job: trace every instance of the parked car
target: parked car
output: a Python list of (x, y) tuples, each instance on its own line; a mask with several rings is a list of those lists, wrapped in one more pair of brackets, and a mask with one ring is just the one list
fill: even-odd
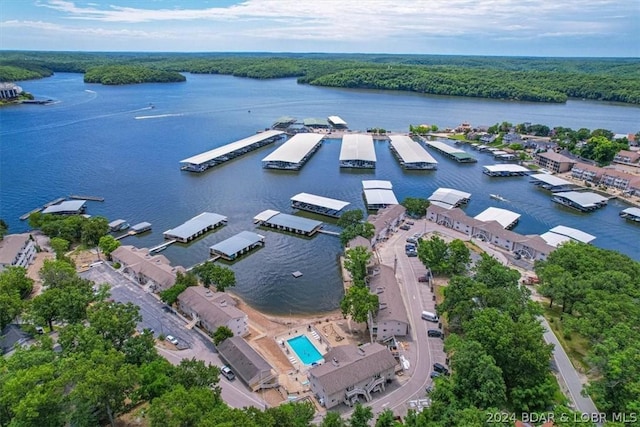
[(433, 366), (434, 371), (445, 375), (448, 375), (449, 371), (447, 367), (439, 363), (434, 363)]
[(417, 244), (417, 242), (416, 238), (410, 237), (406, 239), (407, 244), (408, 243)]
[(426, 275), (422, 275), (418, 277), (418, 282), (428, 282), (428, 277)]
[(179, 343), (178, 339), (177, 339), (171, 335), (167, 335), (165, 339), (169, 342), (174, 345), (177, 345)]
[(427, 332), (428, 337), (432, 337), (441, 338), (443, 337), (443, 335), (442, 331), (435, 329), (429, 329)]
[(410, 230), (410, 226), (408, 225), (403, 225), (399, 227), (402, 230), (406, 230), (404, 231)]
[(416, 246), (414, 244), (408, 243), (405, 246), (405, 251), (412, 250), (416, 250)]
[(404, 223), (411, 226), (412, 225), (414, 225), (414, 222), (412, 221), (407, 221)]
[(416, 251), (415, 250), (413, 251), (407, 251), (406, 254), (408, 257), (417, 257), (418, 255)]
[(433, 379), (438, 377), (442, 375), (438, 372), (432, 371), (430, 375), (430, 379), (431, 378)]
[(235, 375), (231, 369), (226, 365), (225, 365), (221, 367), (220, 371), (222, 375), (226, 377), (229, 381), (231, 381), (235, 379)]

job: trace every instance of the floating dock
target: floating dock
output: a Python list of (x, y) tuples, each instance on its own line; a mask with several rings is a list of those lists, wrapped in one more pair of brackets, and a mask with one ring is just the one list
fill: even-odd
[(248, 231), (243, 231), (221, 242), (210, 247), (210, 254), (214, 256), (218, 256), (230, 261), (236, 260), (240, 256), (256, 248), (264, 245), (265, 237), (256, 233)]
[(608, 198), (593, 192), (586, 192), (569, 191), (555, 193), (551, 201), (585, 212), (590, 212), (602, 207), (606, 206), (608, 202)]
[(162, 251), (172, 244), (176, 242), (178, 240), (171, 240), (169, 241), (164, 242), (161, 244), (156, 246), (149, 249), (149, 253), (156, 253)]
[(41, 212), (44, 214), (71, 215), (80, 214), (84, 212), (86, 208), (86, 200), (76, 200), (68, 201), (63, 198), (61, 203), (49, 205)]
[(521, 215), (515, 212), (510, 211), (505, 209), (490, 207), (474, 217), (477, 220), (485, 222), (494, 221), (498, 222), (504, 229), (508, 230), (514, 227), (517, 223)]
[(262, 132), (209, 151), (187, 158), (180, 161), (182, 170), (193, 172), (202, 172), (210, 168), (269, 144), (273, 143), (282, 137), (284, 132), (277, 130), (271, 130)]
[(571, 189), (576, 187), (576, 185), (568, 181), (550, 174), (540, 173), (542, 174), (536, 174), (530, 175), (531, 181), (534, 185), (552, 192), (567, 191)]
[(531, 174), (533, 171), (523, 166), (511, 164), (504, 164), (500, 165), (488, 165), (483, 167), (483, 173), (493, 177), (523, 176)]
[(129, 228), (130, 226), (126, 220), (122, 219), (118, 219), (113, 221), (108, 224), (110, 233), (111, 232), (116, 232), (124, 230)]
[(460, 163), (472, 163), (477, 162), (477, 159), (460, 149), (451, 146), (441, 141), (433, 141), (424, 139), (425, 144), (443, 154), (449, 158), (454, 160)]
[(596, 237), (580, 230), (560, 225), (551, 229), (547, 232), (539, 236), (542, 238), (551, 246), (557, 247), (563, 243), (570, 241), (575, 241), (585, 243), (591, 243)]
[(56, 205), (66, 200), (66, 198), (64, 197), (60, 197), (43, 205), (43, 208), (46, 208), (51, 206)]
[(313, 133), (298, 133), (266, 157), (262, 159), (263, 168), (271, 169), (300, 170), (302, 166), (306, 163), (320, 146), (324, 135)]
[(320, 230), (323, 225), (322, 222), (292, 215), (281, 213), (275, 210), (265, 210), (254, 217), (254, 223), (279, 230), (307, 236), (311, 236)]
[(389, 147), (399, 161), (403, 168), (413, 170), (432, 170), (437, 169), (437, 161), (417, 142), (410, 137), (405, 135), (391, 135), (390, 140)]
[(104, 202), (105, 199), (102, 197), (96, 196), (76, 195), (70, 195), (69, 197), (70, 199), (81, 200), (93, 201)]
[(347, 202), (306, 193), (299, 193), (291, 198), (292, 208), (311, 212), (332, 217), (339, 218), (344, 208), (351, 204)]
[(428, 199), (431, 203), (445, 208), (450, 209), (460, 206), (461, 204), (465, 204), (469, 202), (471, 195), (470, 193), (465, 192), (449, 188), (438, 188)]
[(622, 210), (619, 215), (623, 218), (628, 220), (631, 221), (640, 223), (640, 208), (634, 207), (633, 207)]
[(37, 212), (39, 212), (43, 210), (42, 206), (38, 208), (36, 208), (23, 215), (18, 218), (23, 221), (28, 219), (30, 216), (31, 215)]
[(214, 229), (227, 223), (227, 217), (216, 213), (204, 212), (189, 220), (176, 228), (168, 230), (163, 233), (165, 239), (175, 240), (182, 243), (186, 243)]
[(360, 168), (373, 169), (376, 165), (376, 155), (373, 143), (373, 139), (371, 135), (357, 134), (345, 134), (342, 138), (342, 142), (339, 160), (341, 168)]
[(151, 230), (152, 226), (152, 224), (148, 222), (142, 222), (131, 226), (131, 231), (127, 234), (132, 235), (134, 235), (143, 233)]
[(393, 187), (391, 181), (377, 180), (363, 180), (362, 182), (364, 195), (368, 210), (377, 210), (391, 205), (395, 205), (399, 204), (397, 199), (392, 189)]

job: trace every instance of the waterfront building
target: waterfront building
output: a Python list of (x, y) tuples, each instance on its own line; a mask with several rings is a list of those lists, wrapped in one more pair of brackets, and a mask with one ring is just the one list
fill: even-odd
[(441, 141), (434, 141), (426, 139), (422, 139), (429, 147), (433, 148), (443, 154), (449, 158), (454, 160), (460, 163), (470, 163), (477, 162), (477, 159), (467, 153), (463, 150), (453, 147)]
[(203, 235), (207, 232), (227, 223), (227, 217), (216, 213), (204, 212), (189, 220), (183, 224), (173, 229), (168, 230), (163, 233), (165, 239), (173, 239), (185, 244), (199, 236)]
[(416, 169), (429, 170), (436, 169), (438, 162), (417, 142), (410, 137), (405, 135), (391, 135), (389, 146), (391, 150), (400, 163), (403, 168), (408, 169)]
[(72, 200), (66, 201), (66, 200), (56, 204), (54, 204), (46, 207), (42, 212), (44, 214), (71, 215), (84, 213), (86, 209), (86, 200)]
[(543, 238), (550, 246), (558, 247), (559, 245), (568, 241), (573, 241), (585, 243), (591, 243), (596, 237), (577, 229), (560, 225), (553, 228), (539, 237)]
[(377, 295), (379, 300), (378, 310), (369, 316), (368, 323), (370, 329), (374, 340), (379, 342), (395, 336), (403, 337), (409, 334), (409, 321), (406, 308), (403, 301), (401, 292), (395, 276), (393, 268), (385, 265), (378, 265), (369, 277), (369, 286), (371, 293)]
[(193, 172), (202, 172), (212, 167), (272, 143), (282, 138), (284, 132), (277, 130), (268, 130), (214, 149), (205, 152), (182, 160), (180, 161), (182, 170)]
[(162, 255), (151, 255), (148, 248), (139, 248), (129, 245), (124, 245), (119, 247), (111, 253), (111, 257), (114, 262), (121, 264), (123, 274), (131, 278), (137, 283), (141, 285), (148, 285), (151, 290), (155, 292), (160, 292), (169, 288), (175, 284), (176, 276), (177, 272), (185, 273), (185, 269), (181, 266), (171, 266), (170, 261)]
[(545, 152), (542, 152), (535, 154), (535, 160), (536, 164), (543, 168), (551, 171), (555, 173), (559, 173), (566, 172), (571, 170), (576, 161), (568, 157), (553, 151), (549, 151)]
[(10, 266), (27, 268), (34, 260), (36, 253), (36, 247), (34, 241), (29, 233), (24, 233), (22, 234), (13, 234), (5, 235), (4, 237), (0, 242), (0, 272)]
[(586, 192), (568, 191), (566, 192), (559, 192), (554, 194), (552, 201), (560, 204), (586, 212), (595, 210), (606, 205), (608, 201), (608, 198), (597, 193), (591, 192)]
[(275, 388), (279, 386), (278, 379), (271, 365), (240, 336), (233, 336), (222, 341), (217, 347), (219, 354), (235, 374), (239, 378), (255, 392), (262, 389)]
[(254, 223), (263, 226), (277, 229), (283, 231), (309, 236), (313, 235), (322, 228), (323, 224), (322, 222), (302, 217), (281, 213), (275, 210), (265, 210), (254, 217)]
[(640, 176), (616, 170), (615, 169), (603, 168), (602, 175), (599, 183), (608, 187), (612, 187), (623, 191), (628, 190), (632, 187), (640, 187)]
[(348, 125), (347, 124), (343, 119), (338, 116), (333, 115), (335, 116), (329, 116), (328, 119), (329, 124), (335, 129), (347, 129)]
[(264, 246), (265, 237), (256, 233), (248, 231), (243, 231), (225, 240), (210, 247), (210, 255), (219, 256), (227, 260), (232, 261), (236, 259), (240, 256), (258, 247)]
[(243, 337), (249, 333), (247, 314), (237, 308), (235, 300), (227, 294), (223, 292), (214, 292), (202, 286), (190, 286), (178, 296), (177, 305), (179, 310), (192, 320), (193, 324), (202, 328), (210, 334), (215, 333), (218, 328), (222, 326), (226, 326), (232, 331), (234, 336)]
[(549, 174), (541, 173), (543, 174), (536, 174), (530, 175), (530, 182), (537, 186), (553, 192), (564, 191), (570, 190), (575, 187), (575, 184), (553, 175)]
[(504, 209), (494, 207), (490, 207), (485, 210), (479, 214), (474, 217), (477, 220), (484, 222), (495, 221), (499, 223), (504, 229), (510, 229), (514, 227), (517, 223), (521, 215), (517, 213)]
[(428, 199), (431, 203), (445, 208), (449, 209), (460, 206), (461, 204), (465, 204), (469, 202), (471, 194), (466, 192), (449, 188), (438, 188)]
[(528, 175), (533, 172), (529, 169), (523, 166), (512, 164), (502, 164), (498, 165), (488, 165), (483, 167), (483, 173), (493, 177), (497, 177), (520, 176)]
[(320, 146), (324, 135), (313, 133), (298, 133), (282, 145), (267, 156), (261, 160), (264, 168), (292, 170), (298, 170), (304, 165)]
[(593, 183), (598, 183), (602, 176), (603, 169), (599, 167), (585, 163), (577, 162), (571, 170), (572, 177), (578, 179)]
[(0, 83), (0, 99), (13, 99), (18, 97), (23, 91), (21, 87), (16, 85), (13, 83)]
[(344, 208), (351, 204), (347, 202), (306, 193), (299, 193), (291, 198), (292, 208), (311, 212), (332, 217), (339, 218), (341, 215)]
[(386, 240), (389, 235), (402, 223), (406, 216), (406, 209), (403, 205), (395, 204), (379, 209), (376, 214), (369, 215), (366, 221), (374, 225), (374, 235), (372, 238), (370, 243), (372, 247), (378, 242)]
[(341, 168), (375, 168), (376, 162), (376, 155), (373, 142), (373, 138), (371, 135), (361, 134), (345, 134), (342, 139), (342, 143), (339, 160)]
[(614, 157), (613, 161), (618, 163), (629, 164), (635, 164), (637, 165), (640, 161), (640, 152), (637, 151), (621, 150)]
[(371, 401), (373, 392), (384, 392), (386, 384), (394, 379), (397, 365), (396, 360), (388, 348), (378, 343), (373, 343), (360, 346), (350, 345), (336, 346), (325, 355), (326, 363), (311, 368), (308, 372), (311, 390), (323, 407), (330, 409), (342, 403), (351, 406), (356, 402), (363, 399), (367, 402)]
[(398, 201), (392, 189), (393, 187), (391, 182), (383, 180), (363, 180), (362, 182), (364, 195), (368, 210), (377, 210), (392, 205), (397, 205)]

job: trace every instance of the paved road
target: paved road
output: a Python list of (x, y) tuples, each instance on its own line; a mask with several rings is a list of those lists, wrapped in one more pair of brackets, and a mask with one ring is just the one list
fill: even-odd
[[(91, 280), (98, 284), (106, 283), (110, 285), (111, 298), (119, 302), (131, 302), (139, 306), (142, 320), (136, 328), (141, 331), (145, 328), (153, 329), (156, 336), (160, 334), (172, 335), (178, 339), (179, 343), (176, 350), (156, 346), (158, 353), (177, 366), (181, 360), (194, 358), (212, 364), (219, 366), (224, 364), (220, 359), (211, 341), (196, 330), (186, 328), (187, 320), (171, 310), (154, 295), (105, 264), (95, 266), (80, 274), (83, 278)], [(230, 407), (239, 408), (252, 406), (263, 409), (267, 404), (238, 379), (230, 382), (221, 376), (219, 385), (221, 386), (223, 399)]]

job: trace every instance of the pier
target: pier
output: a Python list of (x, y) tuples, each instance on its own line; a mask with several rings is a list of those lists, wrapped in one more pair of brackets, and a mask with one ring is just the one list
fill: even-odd
[(472, 163), (477, 162), (477, 159), (460, 149), (452, 147), (445, 143), (440, 141), (431, 141), (423, 138), (424, 143), (447, 157), (460, 163)]
[(65, 197), (61, 197), (54, 200), (44, 204), (43, 207), (45, 209), (51, 206), (56, 205), (66, 200), (66, 198)]
[(102, 197), (96, 196), (76, 195), (70, 195), (69, 197), (70, 199), (81, 200), (104, 202), (105, 199)]
[(553, 175), (543, 173), (539, 174), (534, 174), (530, 176), (532, 183), (537, 186), (544, 189), (554, 192), (567, 191), (577, 187), (577, 185), (573, 183)]
[(587, 244), (593, 241), (596, 237), (577, 229), (560, 225), (551, 229), (547, 232), (540, 235), (549, 245), (556, 247), (563, 243), (570, 241), (582, 242)]
[(74, 200), (68, 201), (64, 198), (61, 198), (62, 201), (56, 204), (49, 204), (44, 206), (46, 206), (42, 212), (44, 214), (72, 215), (80, 214), (85, 212), (86, 206), (86, 200)]
[(579, 210), (583, 212), (590, 212), (602, 207), (606, 206), (608, 202), (608, 198), (593, 192), (587, 192), (568, 191), (555, 193), (551, 200), (562, 205)]
[(500, 177), (523, 176), (528, 175), (532, 173), (531, 170), (523, 166), (511, 164), (505, 164), (501, 165), (488, 165), (483, 167), (483, 173), (492, 177)]
[(20, 220), (23, 221), (28, 219), (30, 215), (43, 210), (43, 208), (42, 207), (38, 207), (19, 217)]
[(210, 247), (210, 255), (221, 257), (229, 261), (233, 261), (243, 254), (247, 253), (256, 248), (264, 246), (265, 241), (265, 237), (256, 233), (248, 231), (243, 231), (221, 242)]
[(167, 241), (159, 245), (153, 247), (149, 249), (149, 252), (150, 254), (155, 253), (162, 251), (172, 244), (178, 241), (174, 239), (174, 240)]
[(417, 170), (436, 170), (438, 162), (417, 142), (410, 137), (405, 135), (392, 135), (390, 138), (390, 142), (389, 147), (404, 169)]
[(465, 192), (449, 188), (438, 188), (428, 199), (431, 203), (445, 208), (450, 209), (460, 206), (461, 204), (465, 204), (469, 202), (471, 195), (470, 193)]

